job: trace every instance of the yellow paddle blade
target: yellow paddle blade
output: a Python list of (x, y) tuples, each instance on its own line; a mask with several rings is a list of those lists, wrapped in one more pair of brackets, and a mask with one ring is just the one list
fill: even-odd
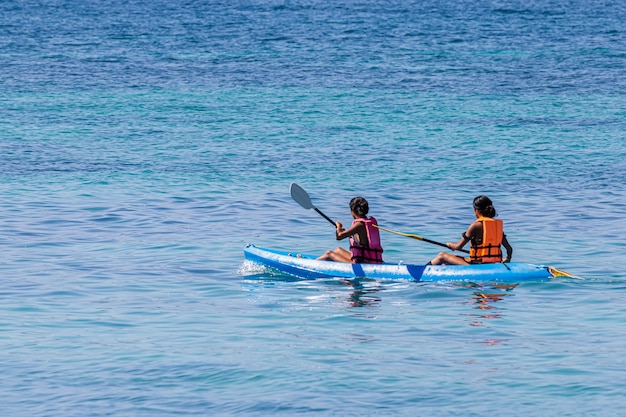
[(549, 266), (547, 268), (550, 273), (555, 277), (566, 277), (570, 278), (583, 280), (583, 278), (579, 277), (565, 271)]

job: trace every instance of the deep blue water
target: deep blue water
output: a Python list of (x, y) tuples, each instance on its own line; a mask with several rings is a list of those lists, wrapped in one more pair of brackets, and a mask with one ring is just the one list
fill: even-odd
[[(0, 412), (11, 416), (372, 415), (497, 415), (602, 416), (622, 414), (626, 376), (623, 355), (626, 276), (621, 265), (626, 258), (626, 81), (626, 4), (618, 1), (469, 2), (281, 1), (148, 2), (136, 1), (0, 1), (0, 268), (3, 284), (0, 288)], [(326, 215), (348, 224), (348, 201), (363, 194), (382, 226), (442, 241), (455, 241), (473, 218), (471, 201), (477, 194), (489, 194), (502, 218), (517, 261), (551, 265), (584, 278), (501, 288), (464, 285), (327, 280), (300, 281), (274, 275), (242, 261), (245, 243), (319, 254), (337, 245), (332, 227), (313, 211), (305, 211), (288, 196), (291, 181), (303, 186)], [(439, 247), (390, 234), (382, 235), (386, 260), (424, 263), (439, 252)]]

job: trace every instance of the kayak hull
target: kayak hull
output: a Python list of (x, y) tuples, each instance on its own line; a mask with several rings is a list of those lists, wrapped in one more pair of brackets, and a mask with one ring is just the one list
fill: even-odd
[(244, 250), (244, 259), (281, 273), (304, 279), (335, 278), (363, 278), (381, 280), (417, 281), (432, 282), (446, 281), (459, 282), (502, 282), (547, 281), (553, 276), (547, 267), (543, 266), (523, 263), (501, 263), (466, 265), (424, 265), (399, 263), (369, 264), (354, 264), (350, 263), (315, 260), (316, 256), (272, 249), (262, 248), (249, 244)]

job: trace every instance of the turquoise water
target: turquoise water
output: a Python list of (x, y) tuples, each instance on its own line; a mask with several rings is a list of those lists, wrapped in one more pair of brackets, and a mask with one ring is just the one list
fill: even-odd
[[(3, 286), (0, 291), (1, 412), (12, 416), (373, 415), (536, 415), (565, 416), (620, 415), (626, 403), (623, 353), (626, 275), (623, 271), (626, 204), (625, 6), (620, 2), (440, 3), (350, 1), (331, 5), (320, 2), (112, 2), (0, 2), (0, 191)], [(274, 275), (242, 260), (246, 243), (316, 254), (337, 245), (332, 227), (317, 213), (304, 210), (289, 197), (289, 183), (301, 184), (324, 213), (345, 224), (350, 221), (348, 201), (362, 194), (382, 226), (442, 241), (455, 241), (473, 217), (471, 201), (477, 194), (489, 194), (502, 218), (517, 261), (552, 265), (583, 278), (498, 288), (465, 285), (332, 280), (300, 281)], [(390, 234), (382, 235), (386, 260), (423, 263), (439, 252), (440, 247)]]

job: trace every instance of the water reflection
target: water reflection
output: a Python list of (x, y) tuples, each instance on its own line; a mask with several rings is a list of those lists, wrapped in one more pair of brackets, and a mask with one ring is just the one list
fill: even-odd
[[(329, 302), (335, 304), (338, 300), (349, 308), (371, 307), (380, 303), (381, 299), (377, 294), (384, 289), (377, 281), (359, 278), (353, 279), (338, 278), (332, 279), (309, 280), (282, 274), (273, 274), (268, 271), (260, 272), (246, 271), (242, 285), (250, 293), (268, 289), (294, 289), (298, 295), (302, 289), (308, 293), (314, 291), (314, 295), (306, 295), (307, 302), (316, 304)], [(294, 284), (298, 285), (285, 287), (281, 284)]]
[(476, 318), (470, 325), (473, 326), (481, 326), (485, 325), (483, 320), (489, 320), (502, 318), (502, 311), (497, 304), (513, 294), (510, 292), (520, 284), (491, 284), (487, 285), (469, 284), (468, 287), (475, 289), (472, 294), (472, 304), (476, 310), (480, 310), (480, 314), (470, 314)]
[(380, 288), (372, 287), (366, 287), (361, 279), (341, 280), (342, 285), (352, 287), (352, 291), (347, 298), (350, 307), (362, 307), (375, 305), (381, 302), (381, 298), (374, 295), (380, 291)]

